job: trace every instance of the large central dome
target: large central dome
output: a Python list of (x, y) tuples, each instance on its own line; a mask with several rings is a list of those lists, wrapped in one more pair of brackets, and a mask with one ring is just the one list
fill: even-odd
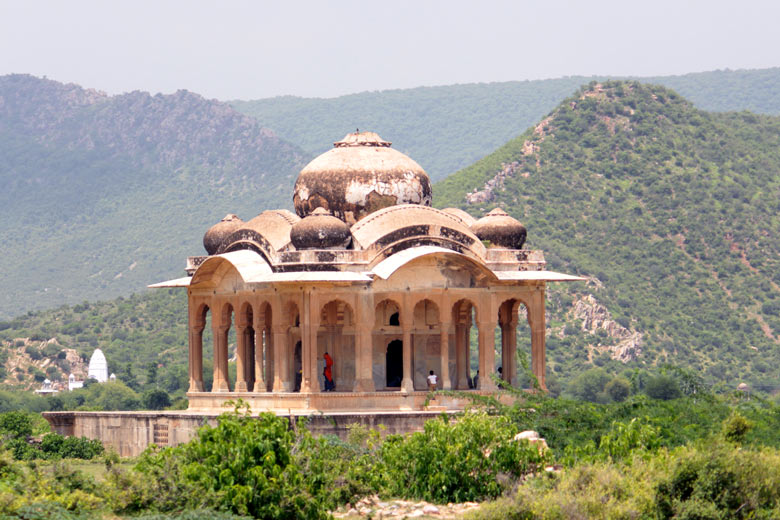
[(367, 215), (383, 208), (400, 204), (415, 204), (430, 206), (432, 197), (430, 180), (420, 165), (407, 156), (391, 148), (391, 143), (383, 140), (375, 132), (357, 132), (348, 135), (342, 140), (334, 143), (334, 148), (316, 158), (303, 168), (295, 184), (293, 200), (296, 212), (302, 218), (312, 213), (316, 208), (321, 207), (351, 225)]

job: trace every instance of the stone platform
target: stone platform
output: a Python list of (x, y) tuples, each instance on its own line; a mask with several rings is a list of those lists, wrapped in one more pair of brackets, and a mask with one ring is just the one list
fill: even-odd
[[(333, 393), (313, 394), (270, 394), (277, 400), (272, 408), (258, 408), (250, 395), (237, 394), (231, 397), (242, 398), (251, 405), (254, 412), (259, 409), (271, 411), (294, 422), (300, 417), (308, 417), (308, 429), (316, 435), (331, 434), (344, 438), (348, 432), (348, 426), (356, 423), (372, 429), (384, 426), (384, 432), (389, 434), (421, 431), (426, 420), (436, 417), (442, 413), (454, 413), (463, 409), (466, 403), (463, 399), (439, 396), (426, 402), (428, 392), (413, 392), (403, 396), (399, 393), (389, 396), (387, 392), (359, 393)], [(107, 449), (113, 449), (124, 457), (137, 456), (152, 443), (161, 446), (173, 446), (189, 441), (203, 424), (216, 425), (216, 419), (223, 411), (213, 406), (207, 397), (215, 394), (204, 393), (190, 397), (190, 406), (200, 406), (204, 408), (178, 411), (140, 411), (106, 412), (72, 411), (46, 412), (42, 414), (55, 432), (68, 436), (79, 436), (100, 440)], [(323, 412), (306, 408), (315, 406), (327, 408), (337, 403), (358, 405), (370, 402), (378, 405), (380, 398), (398, 401), (395, 409), (361, 411), (334, 408)]]

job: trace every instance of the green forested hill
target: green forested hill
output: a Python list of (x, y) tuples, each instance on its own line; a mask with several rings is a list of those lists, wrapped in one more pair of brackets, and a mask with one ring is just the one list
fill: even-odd
[[(574, 286), (552, 290), (551, 320), (557, 320), (586, 293), (592, 293), (617, 322), (642, 334), (640, 363), (672, 363), (694, 368), (711, 381), (722, 381), (733, 388), (741, 381), (777, 387), (780, 375), (780, 118), (748, 113), (714, 113), (701, 111), (669, 89), (632, 82), (593, 83), (562, 103), (534, 127), (490, 155), (434, 186), (435, 204), (441, 207), (456, 205), (478, 216), (498, 204), (527, 225), (529, 247), (545, 249), (551, 267), (595, 278), (588, 287)], [(596, 336), (584, 337), (579, 329), (563, 325), (548, 341), (551, 364), (568, 369), (590, 362), (609, 363), (610, 348), (585, 348), (609, 343)]]
[(0, 238), (3, 244), (0, 256), (0, 319), (14, 316), (31, 309), (127, 294), (183, 271), (185, 256), (201, 253), (200, 238), (207, 228), (231, 211), (247, 219), (270, 207), (289, 205), (291, 186), (306, 157), (298, 148), (281, 140), (254, 119), (238, 113), (227, 105), (183, 90), (169, 96), (136, 92), (110, 97), (91, 90), (24, 75), (0, 76)]
[[(323, 153), (331, 143), (356, 127), (377, 132), (420, 163), (435, 181), (480, 159), (522, 132), (582, 85), (596, 78), (578, 76), (547, 80), (458, 85), (358, 93), (329, 99), (303, 98), (289, 96), (249, 101), (234, 101), (230, 103), (238, 110), (257, 118), (285, 138), (312, 153)], [(717, 111), (748, 110), (765, 114), (780, 114), (780, 68), (757, 70), (717, 71), (674, 76), (642, 78), (643, 82), (662, 84), (676, 91), (694, 103), (698, 108)]]

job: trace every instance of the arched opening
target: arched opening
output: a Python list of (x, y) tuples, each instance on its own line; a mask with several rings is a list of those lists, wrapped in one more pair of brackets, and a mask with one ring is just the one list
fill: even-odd
[(400, 389), (403, 375), (403, 342), (398, 339), (389, 342), (386, 349), (385, 360), (386, 379), (385, 386), (389, 389)]
[(353, 390), (356, 376), (355, 321), (353, 309), (350, 305), (342, 300), (331, 300), (322, 306), (321, 310), (319, 327), (317, 333), (317, 371), (316, 376), (321, 389), (326, 390), (325, 372), (326, 364), (323, 356), (327, 352), (333, 363), (330, 373), (332, 380), (333, 386), (329, 387), (331, 391), (348, 392)]
[(236, 356), (236, 383), (235, 390), (238, 392), (246, 392), (251, 391), (254, 385), (255, 375), (255, 344), (254, 315), (252, 306), (248, 303), (244, 303), (236, 318), (237, 337)]
[(531, 331), (528, 310), (525, 303), (521, 300), (513, 298), (502, 302), (499, 308), (498, 325), (500, 333), (500, 342), (496, 341), (496, 346), (501, 349), (497, 357), (500, 361), (500, 378), (516, 387), (532, 388), (534, 384), (529, 374), (522, 370), (521, 364), (526, 363), (531, 367)]
[(439, 307), (433, 301), (426, 299), (417, 303), (413, 310), (412, 339), (412, 370), (413, 382), (415, 390), (425, 390), (427, 386), (427, 376), (432, 369), (437, 375), (441, 376), (441, 344)]
[(384, 355), (385, 364), (381, 364), (381, 357), (376, 358), (378, 362), (373, 371), (374, 385), (376, 389), (400, 390), (403, 374), (403, 333), (400, 324), (400, 307), (397, 302), (388, 299), (380, 302), (375, 307), (372, 351), (378, 356)]
[(455, 375), (453, 379), (453, 386), (459, 390), (475, 389), (478, 387), (479, 371), (478, 331), (474, 324), (476, 320), (476, 308), (471, 301), (464, 299), (454, 303), (452, 310), (452, 319), (455, 329)]
[(272, 312), (270, 304), (263, 302), (258, 308), (257, 316), (253, 315), (254, 345), (253, 365), (254, 383), (250, 389), (255, 392), (264, 392), (272, 390), (274, 375), (274, 371), (273, 366), (274, 358), (272, 334)]
[(285, 345), (282, 351), (281, 359), (275, 361), (281, 364), (279, 368), (280, 374), (280, 385), (273, 387), (277, 391), (292, 392), (295, 388), (296, 375), (300, 369), (302, 375), (302, 362), (296, 366), (295, 357), (296, 345), (302, 341), (300, 325), (300, 316), (298, 307), (294, 302), (290, 302), (285, 306), (283, 323), (286, 323)]

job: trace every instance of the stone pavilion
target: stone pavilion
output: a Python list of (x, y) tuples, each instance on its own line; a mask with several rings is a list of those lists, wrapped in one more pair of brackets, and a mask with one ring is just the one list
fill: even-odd
[[(582, 280), (578, 277), (547, 271), (542, 251), (525, 249), (526, 227), (497, 207), (478, 219), (457, 208), (433, 209), (431, 183), (422, 167), (372, 132), (351, 133), (302, 169), (294, 186), (293, 199), (295, 214), (285, 209), (265, 211), (247, 221), (230, 214), (207, 231), (203, 241), (207, 255), (188, 258), (186, 277), (150, 287), (187, 287), (189, 310), (189, 405), (191, 411), (221, 410), (225, 401), (241, 397), (256, 411), (270, 410), (283, 413), (382, 412), (423, 410), (428, 395), (426, 377), (433, 369), (441, 389), (486, 393), (496, 390), (495, 376), (517, 385), (516, 326), (521, 313), (530, 324), (532, 369), (543, 388), (545, 384), (545, 294), (547, 282)], [(208, 322), (213, 340), (213, 384), (207, 389), (203, 372), (204, 330)], [(335, 391), (324, 392), (323, 355), (330, 353)], [(437, 404), (446, 409), (458, 408), (463, 402), (454, 397), (438, 397)], [(229, 377), (229, 357), (235, 357), (236, 377)], [(479, 378), (469, 365), (473, 355), (478, 359)], [(230, 329), (235, 329), (235, 348), (229, 345)]]

